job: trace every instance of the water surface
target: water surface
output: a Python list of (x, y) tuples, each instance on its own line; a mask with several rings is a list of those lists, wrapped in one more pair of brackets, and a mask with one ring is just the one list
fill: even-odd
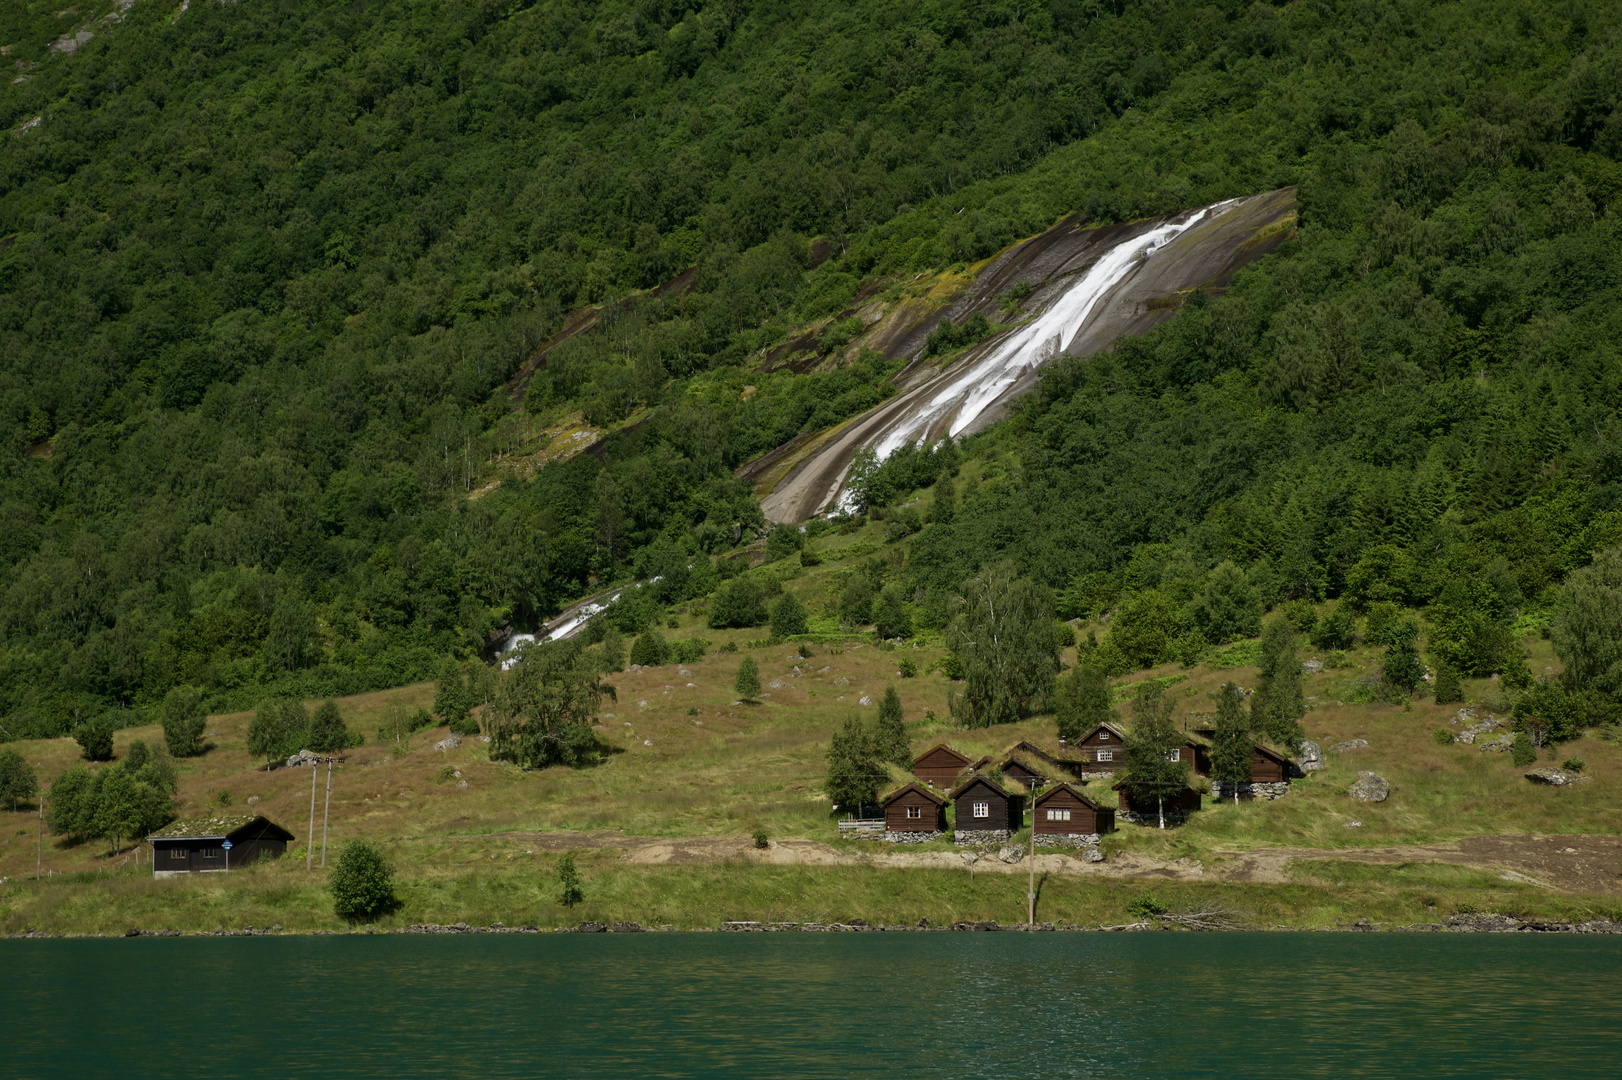
[(0, 1075), (8, 1077), (874, 1077), (1033, 1078), (1044, 1077), (1614, 1077), (1622, 1074), (1622, 940), (1584, 936), (1219, 934), (709, 934), (80, 940), (0, 942)]

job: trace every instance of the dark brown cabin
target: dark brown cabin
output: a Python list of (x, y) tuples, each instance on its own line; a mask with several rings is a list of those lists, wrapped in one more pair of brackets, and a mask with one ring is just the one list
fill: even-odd
[(960, 833), (970, 831), (1005, 831), (1011, 833), (1019, 830), (1023, 823), (1023, 801), (1020, 795), (1008, 792), (984, 775), (976, 774), (965, 781), (950, 793), (949, 797), (955, 805), (955, 831)]
[[(1134, 800), (1122, 782), (1118, 782), (1112, 786), (1118, 792), (1118, 812), (1148, 817), (1158, 816), (1161, 806), (1155, 799)], [(1164, 810), (1167, 815), (1181, 815), (1199, 810), (1201, 805), (1201, 794), (1192, 788), (1185, 788), (1182, 793), (1164, 800)]]
[(915, 781), (906, 785), (885, 797), (883, 803), (886, 832), (943, 833), (946, 829), (946, 798)]
[(291, 833), (260, 815), (237, 815), (178, 821), (146, 838), (153, 847), (153, 868), (155, 877), (202, 872), (223, 871), (244, 866), (259, 859), (279, 857), (294, 838)]
[(1045, 771), (1039, 771), (1030, 765), (1016, 757), (1009, 757), (997, 767), (1006, 780), (1017, 782), (1028, 789), (1035, 785), (1047, 784), (1050, 778)]
[(1113, 724), (1101, 723), (1081, 737), (1072, 747), (1070, 757), (1085, 773), (1112, 772), (1124, 766), (1124, 748), (1125, 740), (1123, 731)]
[(1100, 834), (1114, 831), (1115, 810), (1100, 806), (1084, 793), (1067, 783), (1062, 783), (1036, 798), (1033, 804), (1033, 833), (1052, 835), (1077, 835)]
[(969, 758), (944, 744), (938, 744), (917, 757), (913, 762), (912, 773), (929, 785), (950, 788), (961, 774), (973, 765)]
[[(1294, 766), (1289, 758), (1253, 741), (1250, 763), (1249, 783), (1269, 783), (1286, 782), (1292, 779)], [(1210, 775), (1212, 747), (1201, 745), (1197, 747), (1196, 771), (1203, 775)], [(1214, 743), (1215, 729), (1201, 728), (1195, 734)]]

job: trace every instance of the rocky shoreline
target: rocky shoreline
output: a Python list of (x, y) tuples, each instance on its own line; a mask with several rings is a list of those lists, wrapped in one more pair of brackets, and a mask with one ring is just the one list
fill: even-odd
[[(479, 927), (460, 922), (452, 924), (420, 924), (383, 930), (370, 926), (350, 930), (284, 931), (279, 924), (267, 929), (248, 927), (237, 930), (190, 931), (129, 929), (121, 934), (54, 932), (31, 929), (0, 936), (8, 940), (284, 936), (498, 934), (678, 932), (669, 925), (646, 926), (633, 922), (605, 923), (585, 922), (575, 926), (547, 928), (530, 925), (510, 927), (500, 923)], [(701, 928), (691, 932), (759, 933), (764, 932), (1112, 932), (1166, 929), (1163, 925), (1149, 921), (1110, 926), (1087, 926), (1063, 923), (1001, 924), (995, 921), (962, 921), (936, 925), (925, 919), (914, 925), (882, 925), (857, 919), (832, 923), (802, 922), (727, 921), (714, 928)], [(1579, 922), (1524, 919), (1496, 913), (1453, 915), (1440, 922), (1413, 924), (1375, 924), (1364, 918), (1350, 925), (1311, 931), (1282, 925), (1264, 928), (1232, 926), (1226, 932), (1284, 931), (1309, 932), (1553, 933), (1622, 934), (1622, 923), (1603, 918)]]

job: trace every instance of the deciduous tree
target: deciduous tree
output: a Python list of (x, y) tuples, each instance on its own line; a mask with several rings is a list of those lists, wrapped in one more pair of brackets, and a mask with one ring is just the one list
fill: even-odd
[(967, 727), (985, 727), (1014, 721), (1027, 714), (1035, 701), (1051, 693), (1059, 666), (1050, 625), (1053, 618), (1051, 599), (1046, 589), (1016, 575), (1010, 563), (987, 569), (968, 582), (964, 601), (948, 632), (948, 644), (961, 663), (966, 685), (963, 697), (954, 702), (955, 713)]

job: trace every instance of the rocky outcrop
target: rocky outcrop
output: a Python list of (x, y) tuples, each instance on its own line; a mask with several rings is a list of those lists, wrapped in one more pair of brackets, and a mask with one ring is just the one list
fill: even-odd
[(1356, 738), (1337, 743), (1329, 748), (1330, 752), (1340, 754), (1368, 748), (1370, 745), (1367, 740)]
[(1303, 739), (1298, 747), (1299, 766), (1303, 773), (1322, 770), (1325, 766), (1323, 751), (1318, 743), (1309, 739)]
[(1592, 778), (1588, 776), (1558, 768), (1548, 767), (1531, 770), (1525, 773), (1525, 778), (1534, 783), (1559, 787), (1564, 786), (1573, 786), (1589, 782)]
[(1390, 795), (1390, 785), (1384, 778), (1373, 772), (1360, 771), (1357, 780), (1349, 787), (1348, 793), (1354, 800), (1362, 802), (1384, 802)]

